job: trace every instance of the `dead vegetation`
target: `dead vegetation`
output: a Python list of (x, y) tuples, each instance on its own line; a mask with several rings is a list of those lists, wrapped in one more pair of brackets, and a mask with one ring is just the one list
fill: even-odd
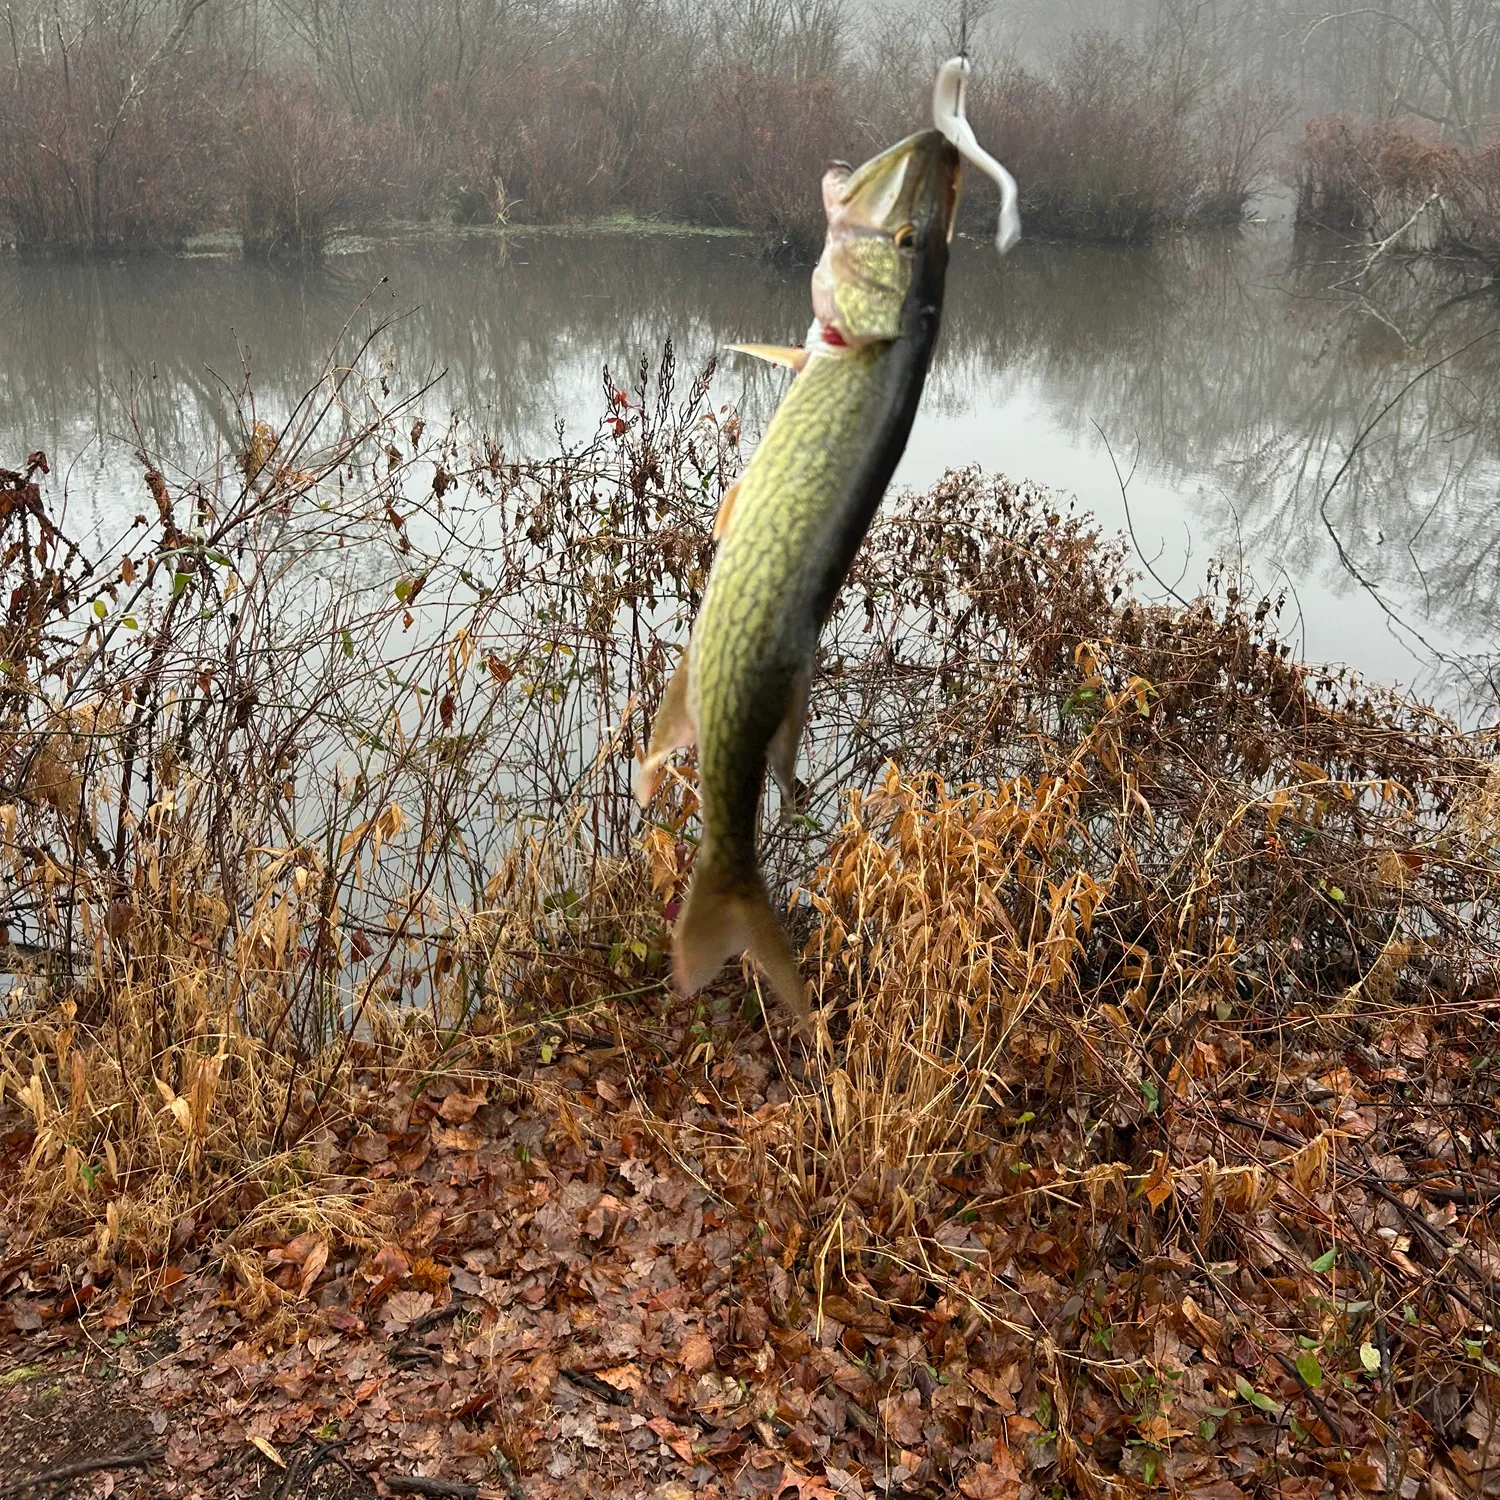
[[(1272, 88), (1245, 86), (1214, 90), (1185, 88), (1173, 70), (1144, 46), (1098, 33), (1074, 37), (1046, 74), (1013, 66), (976, 91), (972, 115), (981, 138), (992, 143), (1017, 178), (1028, 234), (1105, 243), (1146, 244), (1175, 226), (1240, 225), (1252, 197), (1267, 182), (1268, 144), (1291, 114), (1292, 98)], [(993, 196), (981, 190), (981, 203)]]
[(1375, 687), (1293, 661), (1274, 628), (1280, 605), (1230, 578), (1189, 609), (1136, 603), (1121, 549), (1039, 491), (957, 472), (877, 525), (827, 635), (798, 812), (769, 836), (823, 1009), (813, 1045), (765, 1028), (749, 976), (685, 1005), (662, 987), (668, 924), (692, 859), (693, 773), (682, 767), (642, 825), (629, 806), (628, 764), (703, 588), (711, 517), (737, 466), (738, 424), (698, 380), (679, 401), (671, 361), (605, 385), (606, 417), (591, 445), (537, 464), (412, 419), (376, 330), (336, 352), (307, 402), (272, 424), (243, 392), (239, 451), (217, 471), (177, 485), (146, 467), (143, 516), (117, 554), (96, 555), (57, 528), (40, 458), (0, 487), (7, 606), (0, 722), (0, 856), (6, 864), (0, 1299), (20, 1343), (77, 1335), (122, 1369), (137, 1332), (165, 1319), (182, 1340), (133, 1382), (164, 1415), (165, 1486), (201, 1492), (228, 1457), (285, 1474), (331, 1441), (361, 1474), (425, 1474), (514, 1494), (624, 1493), (1029, 1494), (1476, 1495), (1493, 1489), (1496, 1007), (1500, 1004), (1500, 781), (1493, 745)]
[[(216, 25), (202, 2), (80, 0), (75, 33), (46, 22), (11, 27), (6, 90), (0, 94), (0, 236), (25, 254), (104, 254), (177, 247), (197, 233), (233, 227), (248, 254), (317, 259), (333, 229), (368, 231), (402, 221), (454, 220), (468, 225), (570, 223), (618, 212), (753, 232), (769, 253), (815, 258), (825, 230), (817, 184), (828, 158), (863, 159), (928, 119), (934, 65), (953, 45), (932, 13), (855, 18), (835, 4), (650, 6), (589, 0), (563, 7), (393, 7), (330, 21), (316, 5), (299, 21), (244, 12), (238, 25)], [(1266, 144), (1288, 112), (1279, 93), (1237, 83), (1201, 53), (1207, 37), (1175, 38), (1165, 21), (1133, 41), (1094, 31), (1067, 40), (1033, 71), (1007, 66), (1002, 55), (980, 62), (975, 124), (1017, 171), (1032, 232), (1088, 240), (1143, 243), (1180, 224), (1239, 223), (1266, 167)], [(970, 222), (993, 215), (988, 194), (979, 195)]]
[(1480, 262), (1492, 269), (1500, 265), (1500, 141), (1470, 147), (1436, 140), (1427, 128), (1404, 128), (1394, 121), (1362, 126), (1337, 116), (1309, 121), (1296, 155), (1299, 224), (1364, 233), (1383, 251), (1435, 254)]

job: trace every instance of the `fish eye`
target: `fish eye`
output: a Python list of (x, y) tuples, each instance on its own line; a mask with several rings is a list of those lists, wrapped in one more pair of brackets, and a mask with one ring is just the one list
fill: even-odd
[(893, 242), (897, 249), (905, 249), (914, 243), (916, 235), (916, 226), (908, 222), (897, 229), (893, 237)]

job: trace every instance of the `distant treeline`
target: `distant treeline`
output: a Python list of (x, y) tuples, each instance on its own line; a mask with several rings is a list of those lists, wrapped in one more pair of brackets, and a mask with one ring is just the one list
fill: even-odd
[[(1237, 222), (1277, 162), (1271, 145), (1308, 89), (1248, 39), (1246, 16), (1278, 5), (1136, 0), (1116, 14), (1116, 30), (1058, 31), (1023, 55), (970, 10), (856, 10), (845, 0), (259, 0), (11, 0), (0, 35), (10, 54), (0, 89), (0, 236), (24, 252), (113, 253), (175, 246), (202, 230), (236, 229), (248, 254), (316, 257), (334, 228), (371, 229), (393, 221), (568, 222), (619, 211), (748, 229), (773, 249), (806, 255), (822, 239), (817, 180), (827, 159), (866, 155), (923, 121), (934, 65), (968, 35), (979, 65), (970, 111), (980, 137), (1015, 170), (1032, 234), (1140, 243), (1173, 226)], [(973, 224), (992, 211), (992, 200), (978, 188), (965, 208)]]
[[(921, 121), (934, 65), (955, 41), (916, 15), (857, 25), (838, 0), (716, 0), (690, 5), (634, 0), (586, 0), (561, 8), (508, 0), (275, 6), (275, 27), (225, 0), (78, 0), (71, 18), (37, 15), (11, 33), (11, 73), (0, 93), (0, 225), (21, 251), (115, 252), (174, 245), (201, 230), (234, 226), (249, 253), (317, 255), (333, 226), (370, 227), (396, 219), (566, 221), (618, 210), (742, 228), (801, 253), (822, 238), (817, 181), (826, 160), (871, 152)], [(1127, 38), (1088, 34), (1067, 42), (1042, 70), (982, 61), (972, 112), (981, 135), (1016, 168), (1034, 231), (1110, 240), (1145, 240), (1170, 223), (1238, 218), (1264, 164), (1264, 143), (1289, 106), (1275, 90), (1220, 84), (1159, 33)]]

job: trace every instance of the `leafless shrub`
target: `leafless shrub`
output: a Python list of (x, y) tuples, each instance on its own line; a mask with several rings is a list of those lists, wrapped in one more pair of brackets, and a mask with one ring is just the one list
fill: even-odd
[[(1075, 38), (1046, 76), (1015, 66), (977, 93), (971, 112), (978, 132), (1009, 165), (1021, 187), (1023, 218), (1029, 229), (1041, 235), (1129, 243), (1147, 242), (1169, 226), (1195, 222), (1239, 223), (1265, 169), (1267, 145), (1289, 110), (1284, 95), (1242, 86), (1202, 101), (1184, 96), (1152, 68), (1145, 53), (1122, 39), (1094, 33)], [(988, 195), (982, 188), (974, 200), (989, 209)]]
[(1500, 142), (1472, 148), (1437, 142), (1391, 123), (1363, 127), (1341, 117), (1309, 121), (1295, 156), (1300, 224), (1365, 233), (1392, 249), (1453, 255), (1488, 263), (1500, 263)]
[(0, 95), (0, 227), (23, 252), (103, 253), (171, 248), (205, 225), (220, 206), (224, 132), (206, 97), (224, 68), (210, 57), (174, 58), (153, 68), (153, 49), (138, 43), (121, 58), (103, 37), (87, 35), (71, 48), (18, 52)]
[(257, 257), (316, 259), (323, 254), (330, 232), (340, 225), (363, 221), (379, 199), (374, 157), (366, 131), (313, 88), (309, 80), (261, 84), (248, 99), (238, 137), (238, 225), (245, 253)]
[(825, 222), (817, 185), (828, 160), (859, 156), (861, 138), (848, 90), (826, 76), (805, 81), (754, 72), (742, 66), (707, 80), (697, 117), (680, 143), (681, 174), (673, 185), (671, 207), (680, 216), (706, 217), (755, 231), (774, 251), (815, 258), (822, 244)]

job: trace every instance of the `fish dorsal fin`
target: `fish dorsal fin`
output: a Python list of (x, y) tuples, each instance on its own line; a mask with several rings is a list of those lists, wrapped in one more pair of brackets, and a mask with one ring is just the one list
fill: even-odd
[(748, 354), (772, 364), (785, 366), (800, 372), (807, 362), (809, 354), (807, 348), (792, 346), (780, 346), (760, 344), (733, 344), (726, 346), (730, 351)]
[(716, 542), (721, 541), (729, 527), (742, 482), (742, 479), (737, 479), (724, 494), (714, 520), (712, 531), (712, 539)]

